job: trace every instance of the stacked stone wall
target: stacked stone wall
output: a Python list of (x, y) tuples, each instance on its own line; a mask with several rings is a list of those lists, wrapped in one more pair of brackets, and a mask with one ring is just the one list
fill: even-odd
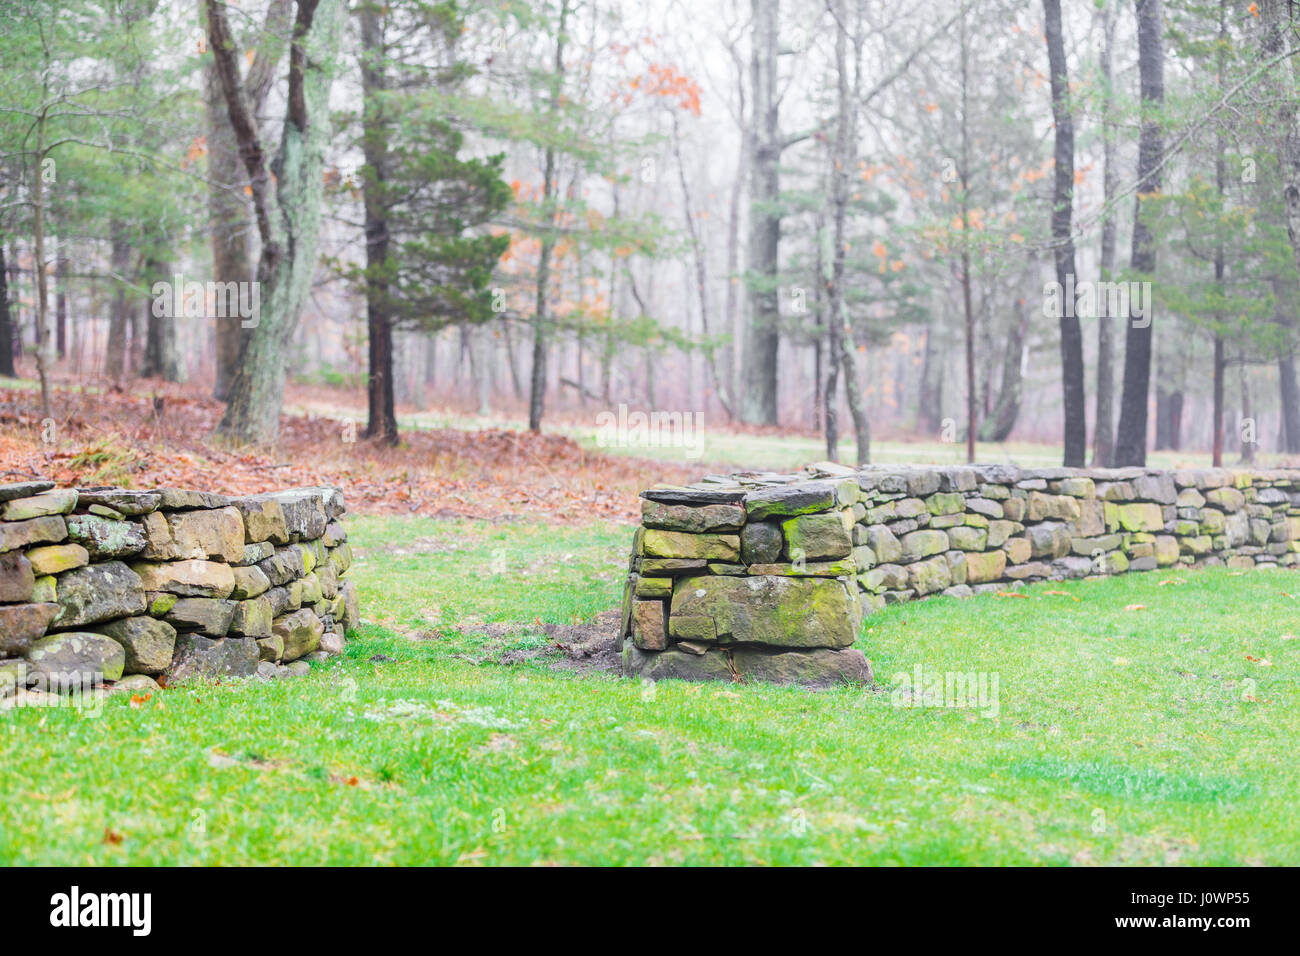
[(1007, 464), (963, 467), (869, 467), (857, 471), (828, 467), (793, 475), (755, 474), (712, 476), (686, 487), (660, 486), (643, 492), (642, 523), (635, 536), (623, 614), (624, 672), (633, 676), (772, 681), (820, 686), (871, 681), (867, 659), (853, 646), (863, 617), (892, 604), (938, 595), (957, 597), (1021, 587), (1025, 582), (1096, 577), (1175, 566), (1290, 567), (1300, 563), (1300, 470), (1021, 469)]
[(310, 488), (243, 497), (175, 489), (58, 488), (45, 481), (0, 485), (0, 698), (35, 688), (54, 692), (114, 683), (136, 674), (167, 683), (194, 677), (284, 676), (306, 667), (304, 661), (341, 653), (346, 630), (357, 621), (356, 587), (346, 576), (352, 557), (340, 519), (345, 511), (342, 493), (335, 488)]

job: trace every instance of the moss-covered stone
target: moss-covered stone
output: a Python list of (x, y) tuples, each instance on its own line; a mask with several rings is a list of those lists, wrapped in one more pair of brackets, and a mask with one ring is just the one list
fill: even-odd
[(144, 616), (134, 616), (96, 626), (95, 631), (112, 639), (122, 646), (125, 655), (123, 674), (160, 674), (168, 668), (172, 660), (176, 635), (175, 629), (167, 622)]
[[(986, 552), (976, 553), (972, 552), (966, 554), (966, 583), (971, 585), (996, 581), (1002, 577), (1007, 566), (1008, 553), (1002, 550), (995, 550)], [(1026, 553), (1025, 559), (1029, 558)]]
[(711, 532), (735, 532), (740, 530), (745, 521), (745, 509), (737, 505), (719, 504), (695, 507), (669, 504), (642, 499), (642, 524), (646, 527), (697, 534)]
[(669, 620), (669, 633), (674, 639), (726, 644), (753, 643), (782, 647), (847, 647), (855, 641), (860, 614), (856, 598), (856, 585), (833, 578), (766, 575), (741, 578), (708, 576), (683, 579), (674, 590)]
[(961, 526), (948, 529), (947, 536), (952, 549), (964, 551), (981, 551), (985, 549), (988, 535), (986, 529), (975, 527)]
[(44, 689), (65, 691), (117, 680), (122, 676), (125, 659), (123, 647), (114, 640), (101, 634), (86, 632), (67, 632), (46, 637), (34, 642), (26, 654), (30, 674), (36, 686)]
[(951, 575), (946, 557), (938, 556), (928, 560), (916, 562), (908, 566), (908, 586), (919, 595), (925, 595), (944, 590), (952, 584)]
[(0, 506), (0, 520), (9, 521), (18, 521), (47, 516), (68, 514), (76, 507), (78, 495), (75, 489), (52, 489), (36, 495), (10, 500)]
[(93, 559), (98, 560), (135, 556), (144, 549), (146, 541), (141, 525), (124, 519), (120, 517), (116, 520), (94, 515), (72, 515), (67, 519), (68, 535), (70, 540), (86, 548)]
[(34, 575), (56, 575), (87, 565), (91, 559), (87, 550), (79, 544), (66, 543), (47, 545), (30, 549), (27, 553), (27, 557), (31, 564)]
[(664, 558), (738, 561), (740, 557), (740, 538), (736, 534), (692, 534), (654, 529), (646, 529), (643, 539), (643, 549), (646, 556)]
[(956, 514), (965, 510), (965, 499), (962, 494), (955, 492), (940, 492), (932, 495), (925, 499), (925, 506), (931, 515), (939, 515)]
[(785, 541), (785, 554), (791, 560), (822, 560), (842, 558), (850, 554), (852, 549), (851, 532), (852, 522), (851, 515), (845, 511), (794, 517), (781, 522)]
[(910, 563), (949, 550), (949, 540), (946, 532), (939, 530), (917, 530), (904, 535), (901, 541), (901, 563)]

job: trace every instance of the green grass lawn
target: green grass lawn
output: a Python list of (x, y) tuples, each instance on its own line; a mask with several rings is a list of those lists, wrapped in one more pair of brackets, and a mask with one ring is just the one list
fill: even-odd
[[(507, 666), (496, 662), (502, 651), (545, 644), (534, 623), (571, 624), (616, 604), (631, 529), (610, 525), (576, 529), (415, 519), (351, 519), (364, 623), (343, 656), (294, 681), (178, 687), (138, 706), (114, 695), (94, 717), (69, 709), (13, 710), (0, 719), (0, 863), (85, 864), (539, 864), (543, 863), (1300, 864), (1297, 666), (1300, 662), (1300, 581), (1289, 572), (1162, 572), (1026, 589), (1024, 598), (939, 599), (895, 608), (867, 620), (861, 642), (884, 689), (817, 692), (761, 686), (640, 683), (611, 676), (554, 671), (543, 660)], [(996, 707), (900, 708), (902, 681), (919, 664), (928, 671), (997, 675)]]

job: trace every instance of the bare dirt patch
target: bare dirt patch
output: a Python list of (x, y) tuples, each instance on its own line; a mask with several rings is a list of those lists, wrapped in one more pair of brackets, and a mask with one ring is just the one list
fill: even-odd
[(488, 625), (488, 629), (503, 629), (499, 636), (503, 637), (530, 631), (535, 633), (539, 630), (549, 638), (548, 645), (531, 648), (508, 650), (501, 655), (500, 663), (510, 665), (531, 662), (546, 662), (551, 669), (586, 674), (621, 674), (621, 652), (618, 639), (622, 612), (616, 608), (599, 613), (591, 622), (575, 625), (544, 624), (540, 625), (498, 624)]

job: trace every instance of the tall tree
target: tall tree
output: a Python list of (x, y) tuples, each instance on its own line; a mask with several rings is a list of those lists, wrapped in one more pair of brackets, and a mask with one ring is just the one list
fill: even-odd
[[(1136, 275), (1149, 277), (1155, 270), (1156, 250), (1151, 231), (1143, 216), (1144, 197), (1160, 192), (1163, 143), (1159, 114), (1164, 96), (1161, 0), (1135, 0), (1137, 19), (1139, 82), (1142, 112), (1137, 173), (1137, 189), (1131, 253), (1131, 268)], [(1139, 322), (1131, 304), (1126, 333), (1126, 348), (1120, 418), (1116, 437), (1115, 464), (1119, 466), (1145, 466), (1146, 459), (1153, 324), (1150, 318)]]
[[(1113, 48), (1117, 18), (1115, 0), (1107, 0), (1102, 13), (1103, 38), (1100, 65), (1102, 88), (1101, 119), (1103, 178), (1103, 216), (1101, 227), (1099, 271), (1102, 282), (1112, 281), (1115, 268), (1117, 226), (1113, 205), (1118, 182), (1115, 129), (1113, 116), (1115, 105), (1113, 70)], [(1094, 467), (1110, 466), (1114, 453), (1114, 340), (1113, 321), (1116, 317), (1105, 311), (1098, 319), (1096, 385), (1092, 463)]]
[[(550, 220), (540, 237), (540, 250), (536, 273), (536, 291), (533, 321), (533, 346), (529, 396), (529, 429), (534, 432), (540, 432), (544, 406), (547, 376), (549, 305), (552, 261), (556, 242), (555, 226), (556, 221), (557, 175), (558, 148), (548, 142), (544, 149), (543, 168), (542, 212)], [(570, 9), (569, 0), (561, 0), (554, 50), (553, 71), (551, 75), (548, 106), (553, 117), (558, 114), (565, 70), (564, 56)]]
[[(1058, 283), (1062, 290), (1075, 287), (1075, 256), (1071, 225), (1074, 181), (1074, 140), (1072, 108), (1069, 102), (1068, 70), (1064, 45), (1060, 0), (1043, 0), (1045, 19), (1045, 34), (1049, 63), (1052, 110), (1055, 124), (1054, 181), (1051, 226), (1055, 269)], [(1082, 335), (1079, 318), (1072, 303), (1063, 303), (1062, 314), (1059, 319), (1063, 393), (1064, 429), (1064, 449), (1063, 464), (1068, 467), (1083, 467), (1086, 463), (1086, 421)]]
[[(1296, 264), (1300, 269), (1300, 106), (1297, 102), (1294, 62), (1283, 61), (1270, 75), (1268, 85), (1276, 95), (1277, 109), (1274, 143), (1281, 172), (1282, 212)], [(1265, 61), (1292, 54), (1293, 48), (1290, 38), (1295, 31), (1294, 4), (1285, 0), (1263, 0), (1257, 5), (1260, 19), (1260, 47)], [(1300, 453), (1300, 390), (1292, 346), (1283, 350), (1278, 361), (1284, 449), (1289, 453)], [(1294, 333), (1295, 324), (1293, 308), (1278, 313), (1283, 325)]]
[(234, 443), (273, 443), (278, 437), (285, 382), (287, 356), (315, 270), (324, 179), (323, 156), (329, 137), (328, 99), (343, 13), (343, 0), (298, 0), (290, 47), (286, 109), (273, 175), (240, 71), (236, 44), (221, 0), (206, 0), (208, 38), (240, 154), (248, 174), (261, 247), (257, 275), (262, 306), (255, 325), (241, 341), (238, 369), (231, 383), (226, 410), (218, 427), (218, 435)]
[[(256, 275), (253, 259), (253, 229), (245, 189), (248, 177), (226, 106), (221, 80), (213, 55), (205, 55), (203, 74), (208, 170), (208, 200), (213, 280), (222, 283), (255, 281)], [(245, 78), (249, 110), (254, 123), (260, 128), (263, 111), (286, 45), (285, 39), (293, 9), (293, 0), (271, 0), (259, 35), (249, 46), (248, 55), (251, 59)], [(214, 398), (225, 401), (238, 364), (240, 345), (245, 332), (239, 320), (218, 317), (215, 327), (215, 367)]]
[[(414, 2), (400, 11), (389, 4), (368, 0), (360, 5), (363, 95), (362, 132), (366, 262), (360, 276), (365, 286), (369, 340), (368, 435), (392, 444), (398, 440), (394, 402), (393, 331), (401, 326), (432, 332), (457, 322), (465, 329), (494, 317), (487, 286), (498, 260), (509, 244), (509, 236), (473, 233), (505, 208), (513, 195), (501, 176), (502, 155), (477, 160), (458, 157), (465, 137), (451, 124), (445, 98), (468, 72), (453, 52), (465, 25), (456, 2)], [(487, 377), (480, 348), (470, 350), (476, 378), (482, 384)], [(399, 62), (405, 66), (404, 79), (390, 78), (390, 67)], [(420, 54), (438, 53), (417, 69)]]
[[(857, 104), (861, 98), (863, 36), (860, 0), (856, 2), (853, 36), (853, 83), (849, 82), (850, 65), (847, 49), (850, 35), (846, 0), (834, 0), (832, 11), (835, 22), (836, 106), (835, 131), (831, 158), (832, 261), (827, 293), (829, 307), (828, 326), (830, 333), (829, 360), (833, 369), (842, 369), (846, 399), (855, 429), (856, 459), (859, 466), (870, 461), (870, 430), (859, 385), (853, 345), (853, 332), (845, 311), (846, 260), (848, 249), (846, 226), (849, 204), (849, 171), (857, 163)], [(827, 380), (826, 403), (828, 423), (833, 421), (831, 412), (836, 401), (835, 388), (838, 376), (833, 371)], [(829, 458), (836, 460), (836, 436), (828, 425), (827, 438)]]
[(748, 141), (750, 188), (749, 232), (746, 249), (749, 287), (750, 317), (743, 339), (740, 415), (744, 422), (773, 425), (778, 423), (778, 360), (780, 340), (780, 314), (777, 282), (781, 233), (780, 186), (780, 159), (789, 143), (782, 139), (779, 122), (781, 96), (778, 86), (778, 73), (780, 0), (752, 0), (751, 81), (752, 110)]

